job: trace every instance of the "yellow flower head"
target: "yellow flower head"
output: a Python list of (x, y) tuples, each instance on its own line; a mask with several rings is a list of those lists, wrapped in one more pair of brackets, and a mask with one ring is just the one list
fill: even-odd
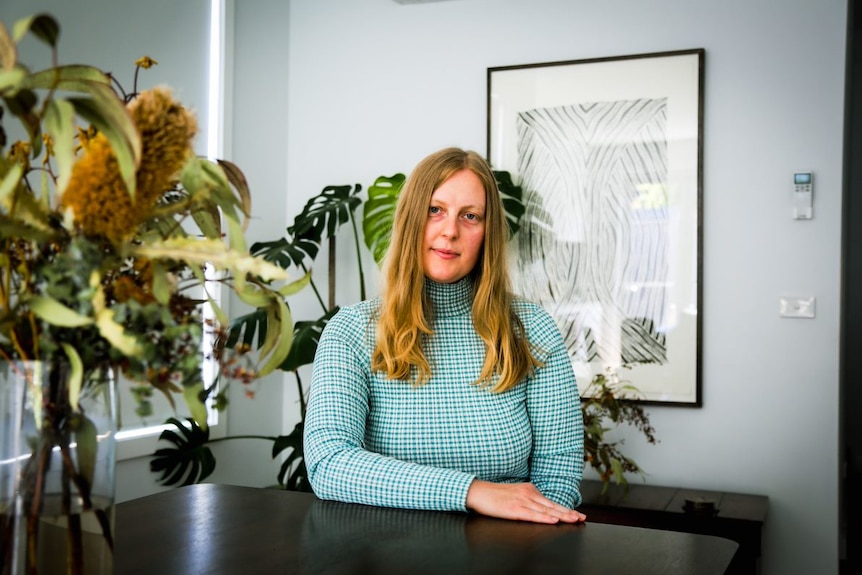
[(170, 91), (165, 88), (157, 88), (143, 93), (129, 105), (135, 123), (142, 137), (142, 158), (137, 177), (137, 201), (148, 209), (152, 207), (170, 187), (193, 152), (191, 142), (197, 131), (197, 122), (195, 117), (177, 101), (173, 99)]
[(11, 145), (7, 154), (8, 157), (23, 166), (25, 170), (29, 170), (30, 166), (30, 161), (29, 159), (31, 147), (29, 142), (21, 141), (20, 140), (15, 142)]
[(148, 69), (155, 65), (159, 64), (157, 61), (148, 56), (144, 56), (135, 61), (135, 65), (141, 68)]
[(74, 165), (70, 179), (61, 200), (61, 208), (70, 209), (75, 223), (88, 235), (101, 235), (117, 242), (134, 230), (136, 221), (131, 198), (121, 177), (116, 157), (107, 138), (101, 133), (90, 140), (85, 152)]
[(92, 139), (96, 136), (97, 132), (94, 126), (90, 125), (86, 130), (79, 126), (77, 127), (78, 137), (78, 144), (76, 147), (76, 152), (87, 147)]
[(171, 188), (174, 179), (193, 152), (191, 142), (197, 131), (196, 118), (173, 98), (168, 89), (159, 88), (144, 92), (128, 106), (142, 140), (142, 159), (136, 177), (137, 192), (133, 201), (123, 182), (116, 157), (104, 133), (89, 139), (83, 154), (75, 164), (69, 182), (61, 200), (61, 208), (72, 210), (74, 222), (88, 235), (101, 235), (116, 243), (133, 236), (161, 197)]

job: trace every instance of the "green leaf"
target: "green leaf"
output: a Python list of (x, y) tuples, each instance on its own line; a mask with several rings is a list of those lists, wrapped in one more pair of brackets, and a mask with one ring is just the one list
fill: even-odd
[(363, 220), (362, 225), (365, 244), (371, 251), (376, 263), (381, 264), (389, 246), (397, 202), (406, 179), (403, 174), (399, 173), (389, 177), (378, 177), (368, 191), (368, 199), (364, 206)]
[(0, 202), (7, 212), (11, 211), (14, 201), (15, 193), (21, 182), (25, 170), (21, 164), (15, 162), (10, 165), (6, 174), (0, 182)]
[(252, 255), (259, 256), (285, 269), (292, 266), (303, 267), (310, 267), (310, 263), (315, 259), (320, 247), (320, 238), (315, 239), (297, 238), (290, 239), (283, 238), (274, 241), (254, 243), (249, 250)]
[(157, 301), (163, 306), (167, 306), (170, 300), (172, 290), (171, 285), (166, 267), (162, 262), (156, 261), (153, 262), (152, 285), (152, 292)]
[(279, 368), (285, 371), (295, 371), (305, 365), (309, 365), (313, 363), (320, 337), (326, 325), (340, 308), (336, 307), (329, 311), (321, 317), (314, 321), (301, 321), (295, 323), (293, 342), (290, 352)]
[(279, 329), (268, 329), (267, 336), (260, 350), (261, 356), (269, 356), (266, 362), (259, 370), (259, 377), (267, 375), (276, 369), (286, 358), (291, 348), (293, 340), (293, 327), (290, 311), (283, 299), (277, 299), (274, 307), (270, 307), (267, 311), (267, 321), (269, 326), (278, 326)]
[(313, 241), (318, 244), (325, 238), (335, 237), (340, 226), (350, 221), (350, 217), (363, 202), (358, 196), (362, 185), (356, 184), (352, 189), (349, 185), (325, 187), (322, 192), (308, 201), (300, 214), (296, 217), (292, 226), (288, 228), (288, 233), (293, 236)]
[(220, 208), (224, 217), (228, 222), (228, 226), (233, 221), (240, 230), (239, 217), (236, 207), (240, 205), (240, 200), (234, 193), (229, 180), (223, 168), (219, 164), (215, 164), (206, 159), (195, 156), (189, 159), (182, 171), (180, 178), (183, 187), (189, 194), (194, 203)]
[(618, 459), (611, 459), (611, 467), (617, 484), (622, 484), (626, 482), (626, 481), (621, 463)]
[(610, 457), (608, 453), (607, 449), (600, 449), (599, 454), (599, 458), (602, 464), (604, 469), (607, 470), (611, 468), (611, 464)]
[(27, 303), (33, 313), (43, 320), (50, 324), (62, 327), (81, 327), (94, 324), (93, 318), (79, 314), (79, 313), (67, 307), (58, 301), (48, 296), (33, 296), (28, 299)]
[(274, 300), (281, 299), (277, 293), (262, 286), (256, 283), (242, 282), (237, 282), (234, 287), (235, 295), (242, 301), (252, 307), (259, 308), (268, 308)]
[(98, 445), (97, 428), (91, 419), (82, 414), (78, 414), (79, 420), (75, 433), (76, 449), (78, 465), (78, 471), (86, 480), (90, 486), (93, 484), (97, 459)]
[(38, 38), (53, 48), (55, 48), (60, 31), (59, 25), (55, 19), (49, 15), (44, 13), (31, 16), (18, 20), (14, 26), (14, 37), (16, 42), (20, 41), (29, 30)]
[(186, 405), (189, 407), (190, 413), (195, 423), (201, 428), (205, 430), (208, 428), (207, 416), (208, 416), (206, 405), (202, 399), (205, 396), (203, 382), (199, 382), (194, 385), (183, 387), (183, 394)]
[(74, 411), (78, 411), (80, 395), (83, 381), (83, 363), (76, 349), (68, 343), (63, 342), (61, 345), (68, 359), (71, 370), (69, 374), (68, 386), (69, 404)]
[(219, 325), (226, 325), (229, 321), (227, 313), (222, 308), (218, 303), (218, 302), (211, 298), (207, 300), (210, 306)]
[(210, 188), (214, 202), (224, 212), (225, 217), (236, 222), (241, 221), (237, 212), (238, 207), (242, 208), (241, 200), (233, 191), (229, 180), (221, 164), (216, 164), (200, 157), (200, 166), (207, 186)]
[(288, 297), (301, 291), (310, 283), (312, 274), (311, 270), (298, 279), (287, 284), (278, 290), (278, 293), (283, 296)]
[(250, 249), (252, 255), (259, 256), (285, 269), (295, 266), (302, 268), (305, 273), (318, 254), (324, 237), (333, 237), (343, 223), (350, 221), (351, 216), (362, 202), (358, 195), (362, 187), (357, 183), (353, 188), (349, 186), (328, 186), (319, 194), (308, 201), (301, 212), (287, 230), (290, 239), (282, 238), (274, 241), (254, 243)]
[(45, 129), (52, 136), (58, 176), (57, 181), (57, 194), (62, 195), (70, 178), (75, 158), (75, 140), (74, 107), (68, 102), (58, 99), (54, 99), (49, 102), (45, 118)]
[(110, 77), (100, 69), (93, 66), (76, 64), (53, 67), (30, 74), (25, 81), (25, 87), (32, 89), (57, 89), (70, 92), (75, 92), (88, 94), (94, 90), (91, 84), (101, 84), (110, 88)]
[(272, 452), (273, 460), (286, 450), (291, 450), (281, 465), (278, 475), (278, 482), (289, 490), (310, 492), (311, 488), (307, 476), (307, 469), (304, 461), (303, 440), (303, 422), (299, 421), (290, 435), (277, 437), (273, 443)]
[(222, 237), (221, 215), (217, 207), (210, 203), (197, 203), (191, 210), (192, 217), (204, 237), (211, 239), (217, 239)]
[(4, 179), (0, 183), (0, 203), (6, 211), (19, 224), (23, 224), (50, 235), (54, 232), (50, 222), (50, 213), (44, 204), (35, 198), (31, 191), (22, 184), (23, 167), (17, 163), (13, 163)]
[(197, 425), (193, 419), (189, 418), (184, 423), (175, 418), (169, 418), (166, 423), (174, 426), (177, 430), (165, 429), (158, 439), (173, 444), (174, 448), (161, 448), (155, 452), (150, 462), (150, 470), (154, 473), (162, 473), (161, 477), (157, 481), (163, 485), (188, 485), (202, 481), (211, 475), (215, 468), (216, 462), (211, 450), (206, 445), (209, 441), (209, 431)]
[(234, 217), (226, 217), (228, 233), (228, 243), (231, 249), (237, 252), (244, 253), (248, 251), (244, 234), (238, 221)]
[(525, 212), (525, 207), (523, 201), (523, 188), (514, 184), (511, 175), (508, 171), (493, 171), (501, 197), (506, 216), (506, 220), (509, 228), (510, 236), (514, 236), (520, 230), (520, 221)]
[(162, 259), (201, 265), (212, 264), (215, 269), (231, 271), (238, 278), (244, 278), (246, 274), (260, 278), (264, 281), (278, 281), (288, 279), (285, 270), (260, 258), (258, 258), (229, 249), (219, 240), (188, 238), (169, 238), (163, 241), (137, 246), (132, 250), (135, 254), (152, 259)]
[(134, 198), (136, 186), (136, 171), (140, 163), (142, 150), (141, 139), (131, 115), (123, 103), (109, 85), (100, 84), (96, 82), (87, 82), (80, 85), (86, 88), (90, 98), (75, 97), (67, 99), (74, 106), (76, 113), (90, 122), (107, 137), (116, 156), (120, 172), (129, 194)]
[(35, 228), (1, 213), (0, 214), (0, 237), (29, 240), (39, 243), (44, 243), (51, 240), (52, 234)]
[(277, 437), (273, 443), (271, 454), (272, 458), (277, 458), (283, 451), (290, 449), (302, 451), (303, 445), (303, 422), (299, 422), (295, 426), (293, 430), (289, 435)]
[[(7, 91), (13, 93), (20, 89), (26, 77), (26, 71), (17, 67), (7, 70), (0, 70), (0, 93)], [(0, 55), (0, 59), (4, 56)]]
[(130, 357), (139, 357), (144, 349), (136, 337), (126, 333), (124, 327), (119, 323), (114, 320), (114, 311), (108, 308), (99, 310), (96, 314), (96, 322), (100, 335), (111, 344), (111, 346)]

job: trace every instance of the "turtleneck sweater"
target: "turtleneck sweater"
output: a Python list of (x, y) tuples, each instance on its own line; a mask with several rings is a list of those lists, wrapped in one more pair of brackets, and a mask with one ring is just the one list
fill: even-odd
[(321, 336), (314, 363), (304, 430), (304, 452), (309, 480), (319, 498), (387, 507), (465, 512), (467, 492), (473, 479), (502, 483), (531, 482), (552, 501), (573, 508), (581, 503), (579, 488), (583, 470), (583, 430), (579, 397), (572, 366), (563, 339), (551, 316), (537, 305), (519, 298), (512, 303), (537, 357), (544, 365), (506, 392), (496, 393), (476, 383), (486, 356), (484, 343), (475, 331), (472, 319), (472, 282), (468, 277), (450, 285), (426, 280), (425, 291), (433, 307), (432, 334), (424, 340), (424, 350), (432, 371), (430, 380), (422, 385), (391, 379), (371, 368), (380, 298), (344, 307), (329, 321)]

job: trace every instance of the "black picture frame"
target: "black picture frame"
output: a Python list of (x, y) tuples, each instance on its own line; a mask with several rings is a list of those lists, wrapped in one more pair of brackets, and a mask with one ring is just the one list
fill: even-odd
[(607, 372), (636, 386), (644, 403), (702, 407), (701, 347), (702, 337), (704, 48), (687, 50), (487, 68), (487, 158), (495, 170), (508, 171), (523, 190), (527, 211), (511, 251), (516, 292), (544, 306), (554, 316), (569, 348), (582, 395), (596, 373)]

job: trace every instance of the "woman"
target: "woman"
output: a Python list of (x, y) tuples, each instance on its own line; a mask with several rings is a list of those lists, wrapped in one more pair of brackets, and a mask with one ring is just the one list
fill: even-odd
[(421, 160), (404, 186), (395, 215), (393, 235), (385, 266), (382, 296), (342, 309), (329, 321), (321, 337), (315, 360), (305, 426), (305, 455), (310, 483), (319, 498), (382, 506), (421, 509), (473, 511), (494, 517), (548, 523), (585, 521), (585, 516), (574, 509), (580, 502), (579, 486), (583, 468), (583, 431), (578, 393), (567, 349), (551, 317), (538, 306), (512, 296), (506, 266), (507, 225), (496, 182), (488, 164), (477, 153), (448, 147)]

